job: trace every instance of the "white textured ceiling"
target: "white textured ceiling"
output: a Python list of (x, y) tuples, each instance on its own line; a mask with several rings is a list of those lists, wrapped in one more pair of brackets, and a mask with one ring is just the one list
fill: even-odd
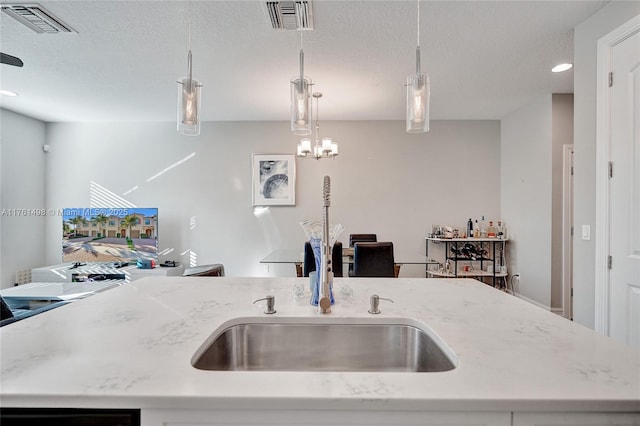
[[(173, 121), (176, 115), (177, 79), (186, 73), (188, 17), (191, 6), (194, 77), (203, 82), (203, 113), (204, 121), (289, 120), (289, 81), (298, 71), (299, 32), (273, 31), (261, 1), (44, 1), (39, 3), (77, 30), (78, 34), (39, 35), (1, 13), (0, 51), (23, 59), (23, 69), (0, 64), (0, 88), (19, 92), (18, 98), (1, 97), (2, 107), (46, 121)], [(607, 1), (421, 1), (420, 34), (423, 70), (431, 74), (431, 119), (498, 119), (530, 101), (536, 94), (573, 93), (573, 71), (552, 75), (550, 68), (560, 62), (573, 62), (573, 28), (604, 6)], [(353, 120), (404, 120), (406, 77), (415, 71), (416, 23), (417, 1), (343, 1), (313, 0), (315, 30), (304, 32), (305, 72), (315, 83), (314, 90), (324, 93), (320, 103), (320, 119)]]

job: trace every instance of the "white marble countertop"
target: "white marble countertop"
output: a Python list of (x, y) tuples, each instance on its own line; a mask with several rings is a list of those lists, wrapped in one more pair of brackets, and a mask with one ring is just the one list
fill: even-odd
[[(276, 296), (277, 317), (322, 317), (308, 302), (308, 298), (295, 299), (292, 290), (294, 282), (308, 284), (307, 278), (263, 278), (171, 277), (141, 279), (0, 329), (0, 405), (5, 406), (157, 408), (170, 409), (193, 408), (348, 409), (495, 411), (640, 411), (640, 352), (479, 282), (466, 279), (335, 279), (336, 304), (332, 308), (331, 317), (368, 317), (369, 297), (373, 293), (393, 299), (395, 303), (381, 302), (382, 318), (408, 318), (423, 322), (439, 335), (457, 355), (460, 365), (453, 371), (434, 373), (254, 372), (218, 372), (197, 370), (189, 364), (196, 349), (224, 322), (239, 317), (264, 317), (264, 302), (251, 303), (269, 293)], [(353, 290), (351, 297), (342, 294), (347, 285)]]
[(41, 299), (64, 300), (72, 300), (87, 297), (123, 284), (125, 283), (121, 280), (103, 280), (92, 282), (40, 282), (28, 283), (0, 290), (0, 295), (6, 298)]

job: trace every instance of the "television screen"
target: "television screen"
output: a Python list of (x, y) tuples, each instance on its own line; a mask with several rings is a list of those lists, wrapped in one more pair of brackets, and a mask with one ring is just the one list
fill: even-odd
[(63, 208), (63, 262), (115, 262), (134, 263), (140, 259), (153, 260), (157, 262), (158, 256), (157, 236), (158, 232), (158, 208), (130, 208)]

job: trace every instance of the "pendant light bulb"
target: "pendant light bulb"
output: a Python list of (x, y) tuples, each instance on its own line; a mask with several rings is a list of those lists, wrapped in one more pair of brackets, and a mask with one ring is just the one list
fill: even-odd
[(312, 105), (311, 90), (312, 82), (310, 78), (304, 76), (304, 52), (302, 46), (302, 32), (301, 35), (301, 46), (299, 56), (299, 75), (292, 77), (290, 84), (291, 90), (291, 131), (297, 135), (310, 135), (312, 132)]
[(201, 93), (202, 84), (193, 78), (192, 65), (192, 53), (190, 48), (191, 42), (191, 24), (189, 21), (189, 45), (187, 67), (187, 75), (178, 81), (177, 129), (178, 132), (184, 135), (197, 136), (200, 134)]
[(430, 75), (421, 73), (421, 64), (419, 40), (419, 23), (420, 9), (418, 0), (417, 25), (416, 71), (416, 74), (408, 76), (406, 85), (407, 89), (406, 116), (406, 131), (409, 133), (423, 133), (429, 131), (430, 119)]

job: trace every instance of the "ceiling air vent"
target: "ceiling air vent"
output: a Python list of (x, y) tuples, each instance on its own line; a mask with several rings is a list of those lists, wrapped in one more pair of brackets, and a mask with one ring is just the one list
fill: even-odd
[(300, 1), (266, 1), (267, 12), (273, 29), (280, 30), (313, 30), (313, 20), (311, 0), (304, 0)]
[(40, 5), (36, 4), (1, 4), (2, 11), (35, 32), (41, 34), (76, 33), (76, 31)]

